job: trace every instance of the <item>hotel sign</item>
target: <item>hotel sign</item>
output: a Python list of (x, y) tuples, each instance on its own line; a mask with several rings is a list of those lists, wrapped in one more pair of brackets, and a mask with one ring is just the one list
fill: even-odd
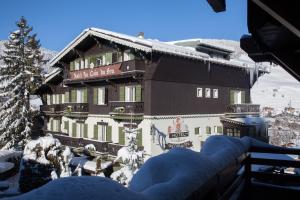
[(120, 69), (121, 63), (117, 63), (119, 64), (107, 65), (109, 66), (98, 67), (90, 69), (84, 69), (75, 71), (71, 71), (69, 76), (71, 80), (75, 80), (90, 79), (107, 77), (121, 74), (121, 70)]

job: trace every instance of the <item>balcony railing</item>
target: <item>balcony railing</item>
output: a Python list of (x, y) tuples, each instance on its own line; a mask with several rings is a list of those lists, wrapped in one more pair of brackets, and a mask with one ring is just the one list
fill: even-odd
[(254, 104), (234, 104), (227, 106), (226, 111), (228, 113), (259, 113), (260, 111), (260, 105)]
[(84, 117), (87, 116), (88, 112), (89, 114), (88, 103), (65, 103), (64, 106), (64, 115), (70, 117), (82, 117), (80, 116)]
[(41, 107), (41, 111), (47, 114), (51, 114), (49, 115), (56, 114), (60, 114), (62, 113), (64, 109), (64, 105), (62, 104), (54, 104), (52, 105), (42, 105)]
[(127, 102), (111, 101), (110, 103), (109, 101), (110, 108), (110, 112), (116, 114), (143, 114), (144, 110), (144, 103), (142, 102)]

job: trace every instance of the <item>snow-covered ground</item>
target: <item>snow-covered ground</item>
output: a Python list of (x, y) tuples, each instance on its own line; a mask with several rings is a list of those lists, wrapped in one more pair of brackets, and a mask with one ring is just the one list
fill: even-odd
[(300, 83), (281, 67), (279, 66), (274, 66), (270, 68), (270, 73), (266, 74), (259, 78), (253, 87), (251, 91), (251, 96), (253, 103), (260, 104), (261, 108), (267, 106), (275, 108), (275, 112), (280, 112), (291, 103), (291, 107), (295, 108), (300, 111)]

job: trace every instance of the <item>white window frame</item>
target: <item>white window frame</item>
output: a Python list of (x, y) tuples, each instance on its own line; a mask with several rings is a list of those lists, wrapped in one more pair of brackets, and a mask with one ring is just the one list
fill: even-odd
[(197, 97), (203, 97), (203, 88), (197, 88)]
[(77, 103), (83, 103), (84, 101), (84, 90), (82, 89), (78, 89), (76, 93), (77, 97)]
[(76, 130), (77, 134), (76, 137), (81, 138), (83, 138), (84, 132), (84, 123), (76, 123)]
[(98, 135), (99, 141), (106, 141), (107, 137), (106, 139), (107, 135), (107, 125), (101, 124), (102, 125), (97, 125), (98, 127)]
[(98, 98), (97, 96), (98, 100), (97, 105), (105, 105), (106, 104), (105, 99), (106, 94), (105, 91), (105, 87), (102, 87), (98, 88)]
[(235, 91), (234, 92), (234, 104), (241, 104), (242, 102), (242, 91), (238, 90), (237, 90)]
[(218, 89), (213, 89), (213, 98), (218, 98)]
[(211, 98), (211, 89), (209, 88), (205, 88), (205, 98)]
[(47, 94), (47, 105), (51, 105), (51, 98), (52, 98), (50, 94)]
[(80, 61), (79, 60), (75, 60), (74, 64), (74, 68), (75, 70), (79, 70), (80, 68)]
[(134, 102), (136, 101), (135, 96), (135, 91), (136, 93), (135, 88), (135, 86), (125, 86), (125, 102)]

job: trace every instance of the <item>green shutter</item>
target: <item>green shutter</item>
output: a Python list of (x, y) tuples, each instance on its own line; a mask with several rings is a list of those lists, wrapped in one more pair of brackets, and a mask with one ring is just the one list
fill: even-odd
[(138, 129), (140, 130), (137, 130), (137, 137), (136, 135), (137, 142), (137, 146), (140, 147), (142, 146), (142, 129)]
[(241, 103), (245, 103), (245, 91), (241, 91)]
[(137, 102), (141, 102), (142, 101), (141, 94), (142, 96), (141, 89), (141, 85), (137, 85), (135, 88), (135, 101)]
[(69, 132), (69, 121), (64, 121), (64, 127), (67, 131), (68, 134)]
[(57, 127), (58, 132), (61, 132), (61, 120), (57, 120), (57, 124), (58, 128)]
[(98, 140), (98, 125), (94, 125), (94, 138), (92, 139)]
[(119, 89), (119, 101), (125, 101), (125, 86), (120, 86)]
[(71, 101), (69, 102), (76, 103), (77, 101), (77, 90), (71, 90)]
[(196, 128), (195, 129), (195, 134), (198, 135), (199, 133), (199, 129), (201, 128), (198, 127)]
[(72, 123), (72, 137), (76, 137), (77, 133), (76, 135), (76, 123)]
[(106, 53), (105, 63), (106, 62), (105, 64), (111, 64), (112, 62), (112, 53)]
[(87, 103), (87, 89), (86, 87), (83, 91), (83, 103)]
[(110, 141), (111, 143), (112, 139), (112, 126), (107, 126), (106, 135), (106, 141)]
[(93, 91), (93, 102), (94, 104), (98, 104), (98, 88), (94, 88)]
[(234, 104), (234, 90), (230, 90), (230, 105)]
[(62, 94), (59, 94), (59, 104), (62, 104)]
[(53, 119), (50, 119), (50, 130), (53, 131)]
[(65, 103), (69, 103), (69, 92), (65, 92)]
[(222, 127), (223, 126), (217, 126), (217, 133), (222, 133), (223, 132)]
[(73, 71), (74, 69), (74, 61), (72, 62), (70, 62), (70, 71)]
[(88, 124), (84, 124), (84, 138), (88, 138)]
[(207, 126), (206, 129), (206, 134), (211, 134), (211, 127)]
[(125, 136), (124, 127), (119, 127), (119, 144), (121, 145), (125, 145)]

